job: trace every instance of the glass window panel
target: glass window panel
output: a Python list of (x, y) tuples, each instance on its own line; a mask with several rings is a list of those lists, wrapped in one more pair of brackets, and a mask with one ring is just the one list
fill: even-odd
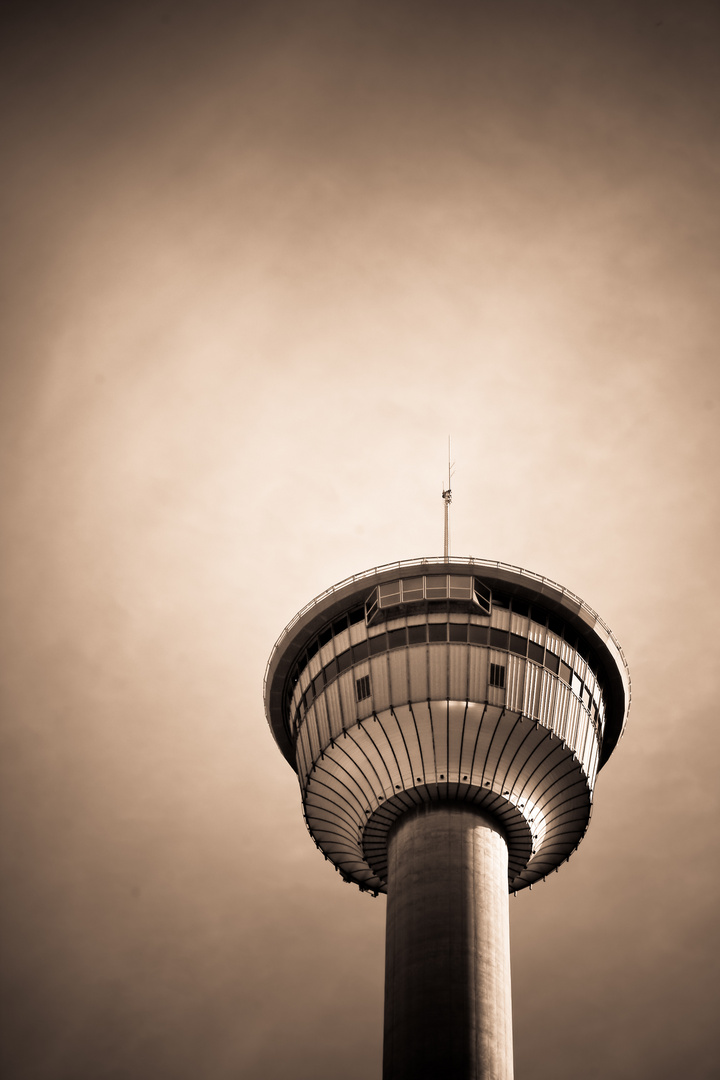
[(544, 652), (543, 646), (535, 642), (531, 641), (528, 644), (528, 657), (538, 663), (543, 664)]
[(426, 583), (426, 595), (428, 599), (442, 599), (447, 597), (447, 581), (446, 577), (428, 577)]
[(551, 652), (546, 652), (544, 662), (546, 667), (556, 674), (558, 673), (559, 667), (559, 658)]
[(490, 643), (494, 648), (508, 649), (508, 632), (493, 627), (490, 631)]
[(479, 626), (472, 624), (469, 627), (469, 641), (476, 644), (486, 645), (488, 643), (489, 635), (489, 628), (485, 626)]
[(526, 652), (527, 640), (519, 635), (511, 633), (509, 636), (509, 649), (514, 653), (524, 656)]
[(450, 641), (459, 642), (467, 642), (467, 632), (468, 628), (466, 624), (449, 623), (449, 637)]
[(472, 578), (456, 575), (449, 575), (449, 595), (451, 598), (464, 599), (472, 599)]
[(334, 621), (332, 625), (332, 630), (334, 635), (336, 636), (343, 632), (347, 627), (347, 618), (344, 614), (343, 616)]
[(559, 667), (559, 675), (565, 682), (569, 684), (571, 679), (572, 671), (569, 665), (563, 662), (560, 662)]
[(353, 662), (356, 663), (367, 658), (369, 650), (368, 649), (368, 641), (362, 641), (352, 647), (352, 652)]
[(369, 639), (370, 655), (376, 655), (387, 650), (387, 635), (383, 633)]
[(350, 648), (337, 657), (338, 672), (342, 672), (348, 669), (351, 665), (352, 661)]
[(350, 612), (349, 613), (348, 618), (350, 625), (354, 625), (359, 622), (364, 618), (364, 607), (359, 607)]
[(474, 581), (474, 588), (475, 600), (484, 611), (489, 614), (490, 610), (491, 594), (491, 590), (482, 582), (477, 577)]
[(430, 642), (447, 641), (447, 625), (444, 623), (432, 623), (428, 625), (429, 638)]
[(406, 631), (404, 627), (402, 627), (388, 632), (388, 648), (391, 649), (406, 646)]
[(381, 607), (388, 607), (400, 603), (400, 580), (385, 583), (379, 586), (379, 602)]
[(319, 636), (319, 642), (321, 647), (329, 643), (333, 636), (332, 631), (332, 627), (327, 627)]
[(408, 627), (408, 643), (413, 644), (424, 643), (427, 638), (427, 628), (425, 624), (422, 624)]
[(402, 595), (403, 601), (407, 602), (411, 601), (422, 600), (424, 595), (423, 581), (423, 577), (416, 577), (402, 580)]

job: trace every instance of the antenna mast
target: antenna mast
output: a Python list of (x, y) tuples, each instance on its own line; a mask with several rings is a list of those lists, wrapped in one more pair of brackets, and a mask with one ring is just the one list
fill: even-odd
[(442, 496), (444, 503), (444, 561), (449, 561), (449, 507), (452, 500), (451, 481), (453, 469), (453, 465), (451, 462), (451, 446), (450, 437), (448, 437), (448, 482), (447, 489), (442, 491)]

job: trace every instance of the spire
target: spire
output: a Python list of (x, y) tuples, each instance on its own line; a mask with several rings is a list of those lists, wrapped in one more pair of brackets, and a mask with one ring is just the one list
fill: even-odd
[(449, 507), (452, 500), (451, 481), (453, 473), (454, 465), (451, 461), (451, 440), (448, 436), (448, 480), (447, 489), (442, 491), (442, 496), (444, 503), (444, 560), (449, 561)]

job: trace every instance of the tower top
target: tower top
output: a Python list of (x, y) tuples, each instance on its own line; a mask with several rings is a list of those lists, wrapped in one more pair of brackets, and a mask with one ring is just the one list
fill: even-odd
[(510, 564), (470, 557), (432, 557), (388, 563), (348, 577), (327, 589), (303, 607), (287, 625), (276, 642), (266, 668), (264, 686), (266, 715), (276, 741), (287, 760), (295, 767), (295, 755), (286, 703), (287, 684), (298, 655), (315, 646), (325, 632), (331, 631), (333, 622), (351, 612), (355, 619), (368, 623), (368, 605), (379, 586), (423, 575), (423, 580), (468, 574), (491, 594), (515, 598), (516, 606), (534, 604), (562, 621), (593, 656), (604, 685), (606, 716), (599, 767), (605, 764), (624, 730), (631, 697), (628, 666), (620, 644), (598, 613), (573, 592), (546, 577)]

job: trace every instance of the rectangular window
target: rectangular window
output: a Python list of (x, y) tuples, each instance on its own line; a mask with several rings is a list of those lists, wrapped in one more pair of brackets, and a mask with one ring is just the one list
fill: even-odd
[(583, 686), (582, 681), (577, 674), (573, 672), (571, 680), (571, 688), (574, 693), (579, 697), (581, 697)]
[(366, 641), (362, 641), (357, 644), (352, 646), (352, 652), (353, 662), (356, 663), (367, 658), (369, 653), (368, 642)]
[(444, 623), (432, 623), (428, 625), (429, 641), (434, 642), (443, 641), (443, 642), (447, 640), (447, 625)]
[(348, 669), (352, 663), (351, 650), (349, 649), (337, 656), (337, 662), (338, 672), (342, 672)]
[(537, 663), (543, 664), (544, 652), (543, 646), (530, 640), (528, 643), (528, 657)]
[(379, 599), (380, 607), (383, 608), (399, 604), (401, 599), (400, 590), (400, 580), (385, 583), (379, 586)]
[(336, 636), (342, 633), (347, 627), (347, 616), (343, 616), (333, 622), (332, 626), (333, 634)]
[(463, 624), (449, 623), (449, 640), (455, 642), (467, 642), (467, 625)]
[(559, 658), (551, 652), (547, 651), (545, 655), (545, 666), (554, 673), (558, 675), (559, 665)]
[(489, 683), (491, 687), (504, 688), (505, 684), (505, 667), (502, 665), (490, 663), (490, 672)]
[(508, 647), (508, 639), (509, 635), (507, 631), (501, 630), (493, 627), (490, 631), (490, 643), (494, 648), (507, 649)]
[(387, 636), (384, 632), (378, 635), (369, 639), (370, 655), (376, 655), (387, 650)]
[(472, 623), (469, 627), (469, 639), (471, 643), (483, 645), (487, 644), (489, 636), (489, 628), (485, 626), (479, 626)]
[(424, 624), (409, 626), (408, 629), (408, 643), (412, 645), (414, 644), (425, 643), (427, 636), (426, 624)]
[(388, 648), (391, 649), (402, 647), (406, 645), (406, 631), (404, 627), (388, 631)]
[(485, 613), (490, 614), (491, 593), (489, 588), (478, 579), (474, 578), (474, 595), (477, 603)]
[(429, 599), (445, 599), (447, 596), (447, 578), (444, 576), (432, 576), (427, 578), (426, 583), (426, 597)]
[(404, 602), (417, 601), (423, 599), (424, 594), (422, 577), (402, 579), (402, 597)]
[(449, 575), (449, 597), (459, 599), (472, 599), (472, 578), (455, 575)]
[(516, 634), (510, 633), (509, 647), (512, 652), (518, 655), (525, 656), (526, 653), (527, 639)]
[(359, 679), (356, 680), (356, 697), (358, 702), (362, 701), (370, 697), (371, 693), (370, 686), (370, 677), (369, 674), (363, 676)]
[(319, 643), (322, 648), (332, 640), (332, 627), (327, 627), (319, 636)]

